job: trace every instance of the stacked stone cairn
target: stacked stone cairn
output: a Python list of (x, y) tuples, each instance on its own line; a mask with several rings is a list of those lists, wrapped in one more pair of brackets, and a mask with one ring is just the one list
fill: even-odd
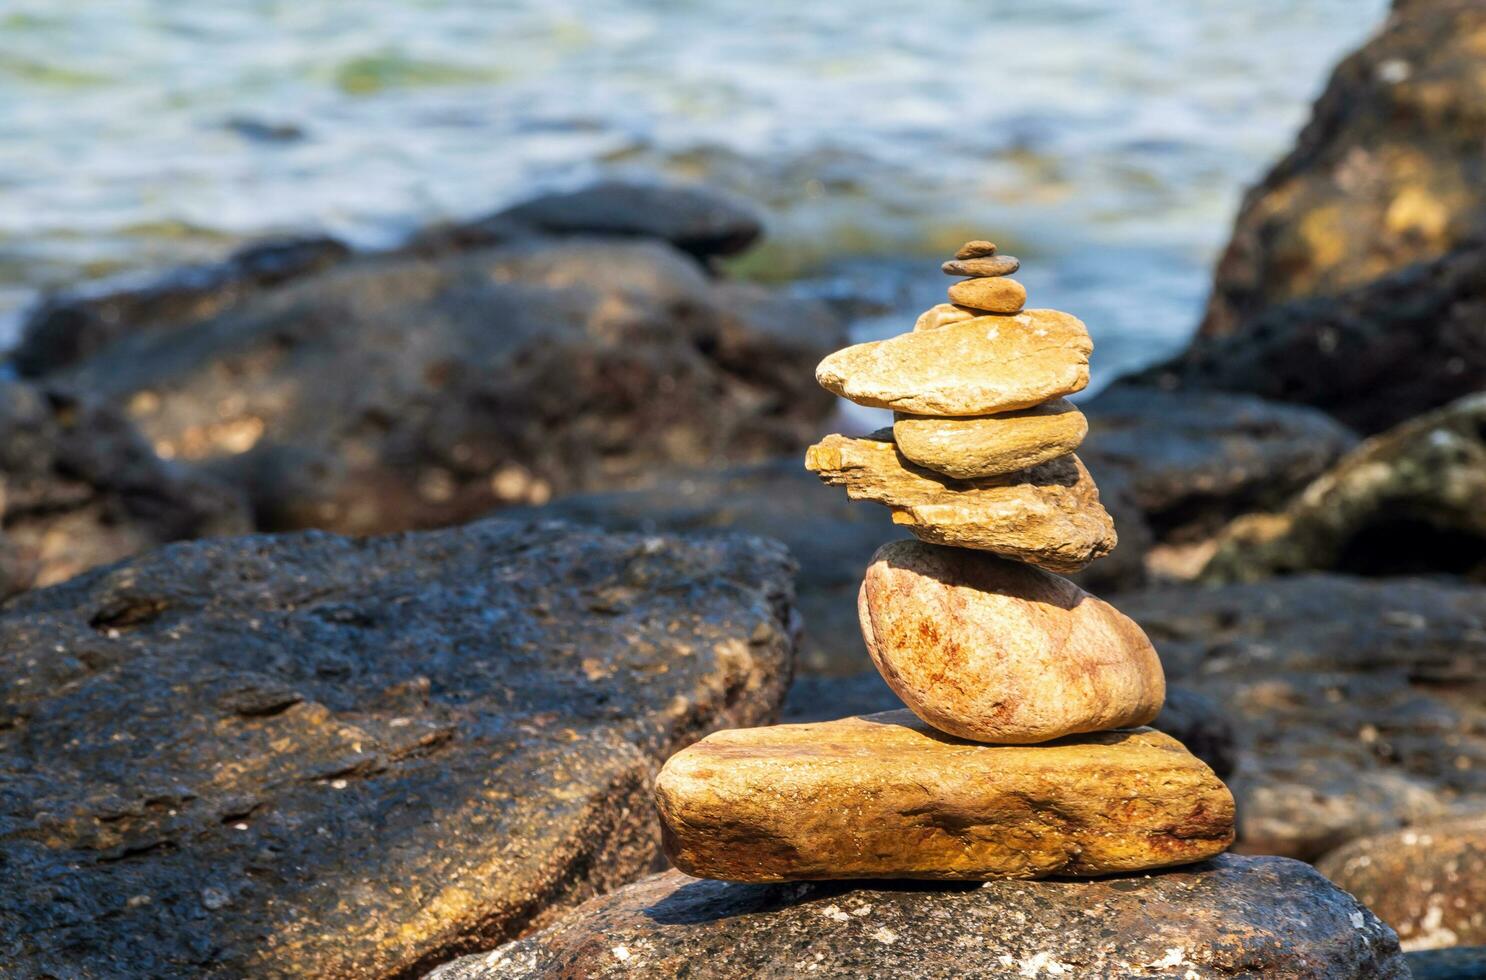
[(1064, 577), (1111, 551), (1117, 538), (1094, 483), (1074, 452), (1087, 430), (1084, 416), (1064, 398), (1087, 385), (1091, 339), (1080, 320), (1055, 310), (1024, 309), (1025, 289), (1010, 277), (1020, 263), (979, 240), (965, 245), (943, 271), (964, 278), (906, 334), (842, 349), (823, 360), (816, 374), (822, 386), (858, 404), (894, 410), (894, 425), (862, 439), (831, 435), (807, 451), (806, 466), (853, 498), (884, 503), (917, 540), (892, 541), (876, 552), (859, 593), (859, 618), (869, 653), (889, 685), (910, 709), (828, 722), (721, 731), (671, 757), (656, 781), (667, 852), (679, 870), (699, 877), (754, 882), (847, 878), (992, 879), (1106, 875), (1195, 862), (1221, 853), (1233, 840), (1234, 803), (1226, 786), (1178, 741), (1150, 728), (1166, 693), (1160, 660), (1141, 628)]

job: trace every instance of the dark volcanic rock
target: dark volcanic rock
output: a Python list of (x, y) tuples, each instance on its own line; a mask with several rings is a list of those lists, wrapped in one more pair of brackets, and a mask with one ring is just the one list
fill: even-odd
[(1300, 570), (1336, 570), (1371, 575), (1446, 572), (1486, 578), (1486, 409), (1486, 395), (1474, 395), (1399, 426), (1368, 441), (1319, 478), (1280, 513), (1251, 515), (1232, 524), (1203, 574), (1214, 580), (1248, 580)]
[[(1479, 69), (1486, 40), (1486, 8), (1477, 0), (1412, 0), (1396, 5), (1383, 30), (1338, 66), (1295, 147), (1245, 198), (1230, 245), (1221, 260), (1201, 333), (1212, 336), (1253, 332), (1250, 318), (1277, 304), (1295, 298), (1334, 295), (1417, 262), (1434, 260), (1486, 229), (1486, 77)], [(1353, 360), (1338, 348), (1333, 366), (1346, 371)], [(1308, 365), (1293, 365), (1296, 374), (1324, 362), (1313, 355)], [(1445, 392), (1436, 405), (1465, 392)]]
[(11, 355), (17, 370), (24, 376), (38, 376), (88, 357), (128, 333), (178, 326), (210, 317), (270, 287), (337, 265), (351, 255), (348, 246), (327, 236), (264, 241), (242, 248), (220, 263), (183, 267), (141, 285), (118, 288), (92, 286), (47, 297), (23, 324), (19, 343)]
[(354, 540), (318, 533), (181, 544), (14, 599), (0, 610), (0, 954), (7, 971), (50, 976), (408, 976), (469, 950), (487, 948), (651, 867), (658, 850), (648, 780), (663, 757), (714, 728), (766, 723), (782, 696), (790, 671), (790, 563), (779, 545), (747, 537), (707, 540), (605, 535), (560, 524), (490, 521), (446, 531)]
[(1171, 392), (1120, 383), (1080, 406), (1090, 419), (1090, 432), (1079, 452), (1097, 482), (1121, 486), (1159, 540), (1188, 540), (1215, 532), (1232, 517), (1262, 507), (1280, 505), (1356, 443), (1355, 436), (1320, 412), (1246, 396), (1209, 392)]
[(715, 191), (679, 186), (662, 186), (609, 181), (571, 192), (542, 196), (507, 209), (493, 217), (498, 220), (553, 235), (591, 234), (661, 239), (694, 256), (730, 255), (750, 247), (763, 232), (758, 217), (744, 204)]
[(1317, 865), (1319, 871), (1357, 898), (1397, 931), (1405, 947), (1415, 949), (1486, 944), (1486, 814), (1464, 819), (1419, 825), (1405, 830), (1358, 839), (1325, 856)]
[(1170, 363), (1143, 372), (1136, 380), (1169, 388), (1208, 389), (1250, 393), (1266, 398), (1306, 404), (1328, 412), (1358, 431), (1372, 433), (1486, 387), (1486, 246), (1465, 246), (1438, 259), (1412, 266), (1336, 296), (1302, 299), (1264, 309), (1224, 336), (1197, 336), (1188, 350)]
[(1157, 874), (1086, 881), (997, 881), (957, 888), (885, 883), (854, 888), (841, 884), (749, 885), (697, 880), (674, 871), (646, 879), (581, 907), (558, 924), (496, 951), (464, 958), (434, 971), (429, 980), (494, 980), (498, 978), (596, 978), (624, 976), (738, 978), (830, 977), (997, 978), (1046, 976), (1219, 978), (1239, 975), (1297, 978), (1407, 978), (1393, 931), (1306, 865), (1280, 858), (1245, 858), (1226, 855), (1204, 864)]
[(260, 529), (324, 528), (362, 534), (456, 523), (504, 504), (539, 502), (554, 493), (638, 482), (659, 465), (705, 465), (770, 457), (803, 448), (835, 401), (815, 386), (807, 367), (843, 342), (840, 323), (819, 304), (767, 302), (716, 287), (694, 261), (659, 242), (528, 242), (434, 260), (405, 256), (361, 259), (281, 288), (185, 329), (134, 334), (54, 378), (123, 406), (162, 452), (204, 463), (250, 493)]
[(1352, 838), (1486, 807), (1486, 587), (1407, 579), (1365, 579), (1313, 574), (1221, 588), (1178, 586), (1118, 596), (1112, 602), (1142, 625), (1160, 653), (1170, 681), (1209, 695), (1223, 705), (1238, 738), (1237, 766), (1228, 782), (1238, 803), (1238, 849), (1313, 859)]
[(764, 464), (721, 471), (672, 474), (650, 488), (632, 491), (573, 495), (519, 514), (556, 517), (623, 531), (723, 532), (736, 530), (784, 541), (800, 567), (797, 583), (797, 605), (803, 616), (804, 635), (799, 662), (803, 672), (848, 676), (872, 668), (861, 637), (855, 600), (872, 555), (885, 541), (905, 537), (882, 509), (854, 503), (807, 472), (797, 456)]
[(250, 529), (247, 502), (227, 486), (159, 458), (128, 421), (113, 410), (26, 382), (0, 382), (0, 561), (0, 598), (33, 586), (57, 583), (79, 572), (170, 541), (205, 536), (244, 533)]

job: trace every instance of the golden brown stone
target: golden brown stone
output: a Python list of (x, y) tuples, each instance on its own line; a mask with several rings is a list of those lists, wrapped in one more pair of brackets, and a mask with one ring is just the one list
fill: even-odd
[(955, 259), (970, 259), (997, 255), (997, 246), (989, 241), (975, 240), (965, 243), (955, 254)]
[(898, 877), (937, 879), (1037, 878), (1052, 875), (1093, 876), (1189, 863), (1212, 857), (1227, 848), (1233, 836), (1233, 797), (1207, 766), (1167, 735), (1148, 729), (1077, 736), (1040, 746), (995, 746), (965, 742), (934, 730), (906, 710), (828, 722), (717, 732), (670, 758), (657, 779), (656, 794), (668, 854), (677, 867), (690, 875), (739, 881)]
[(869, 500), (890, 506), (894, 522), (906, 526), (916, 537), (932, 543), (994, 552), (1056, 572), (1074, 572), (1112, 550), (1117, 540), (1112, 521), (1101, 504), (1096, 486), (1077, 456), (1071, 454), (1026, 470), (970, 481), (958, 481), (921, 468), (900, 455), (885, 432), (857, 440), (834, 434), (808, 449), (805, 465), (828, 484), (844, 486), (852, 499)]
[(995, 255), (984, 257), (952, 260), (941, 264), (942, 271), (948, 275), (974, 278), (1007, 276), (1016, 273), (1020, 267), (1019, 259), (1011, 256)]
[(920, 315), (915, 322), (914, 330), (918, 331), (935, 329), (946, 325), (976, 318), (982, 315), (979, 311), (970, 310), (947, 303), (943, 303), (930, 308)]
[(1056, 310), (1027, 310), (1014, 316), (983, 316), (896, 336), (887, 340), (858, 344), (836, 351), (820, 362), (815, 375), (822, 387), (859, 404), (923, 415), (948, 416), (976, 416), (1027, 408), (1082, 390), (1088, 383), (1088, 359), (1093, 347), (1085, 326), (1076, 318)]
[(1087, 420), (1069, 401), (1058, 399), (1029, 409), (980, 417), (944, 418), (897, 414), (893, 427), (894, 440), (902, 454), (914, 462), (959, 480), (993, 476), (1031, 467), (1069, 453), (1078, 447), (1089, 430)]
[(1031, 744), (1074, 734), (1147, 724), (1160, 712), (1166, 690), (1160, 660), (1140, 627), (1112, 607), (1056, 575), (986, 554), (898, 540), (880, 548), (869, 567), (859, 595), (859, 618), (868, 650), (887, 683), (918, 716), (942, 731), (979, 742)]
[(1020, 311), (1026, 303), (1026, 289), (1014, 279), (999, 277), (966, 279), (951, 285), (948, 289), (949, 300), (953, 303), (992, 313), (1011, 314)]

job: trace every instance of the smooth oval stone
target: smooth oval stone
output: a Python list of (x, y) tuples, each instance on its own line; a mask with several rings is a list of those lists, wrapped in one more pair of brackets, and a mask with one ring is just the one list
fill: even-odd
[(1002, 474), (1031, 467), (1069, 453), (1078, 447), (1088, 432), (1087, 418), (1066, 399), (1057, 399), (1042, 405), (1014, 412), (967, 418), (940, 418), (898, 414), (893, 425), (894, 440), (901, 453), (915, 463), (957, 479), (974, 479)]
[(957, 481), (921, 468), (903, 457), (889, 439), (892, 430), (866, 438), (850, 438), (834, 434), (808, 449), (805, 466), (829, 484), (844, 486), (850, 499), (875, 501), (891, 508), (893, 522), (906, 526), (915, 537), (931, 543), (993, 552), (1057, 572), (1075, 572), (1112, 550), (1118, 541), (1112, 520), (1100, 501), (1097, 488), (1076, 455), (1071, 454), (1023, 471), (971, 481)]
[(959, 248), (954, 257), (958, 259), (970, 259), (997, 255), (997, 247), (994, 243), (983, 240), (975, 240), (966, 243)]
[(920, 315), (915, 322), (914, 331), (930, 330), (950, 324), (976, 318), (983, 315), (978, 311), (970, 310), (947, 303), (935, 305)]
[(942, 271), (949, 275), (962, 276), (974, 278), (987, 277), (999, 277), (1013, 274), (1019, 270), (1020, 264), (1018, 259), (1012, 256), (997, 255), (980, 258), (950, 260), (942, 264)]
[(1024, 307), (1027, 293), (1024, 287), (1017, 281), (1001, 277), (968, 279), (952, 284), (947, 291), (952, 303), (992, 313), (1010, 314), (1018, 312)]
[(931, 416), (978, 416), (1027, 408), (1082, 390), (1088, 383), (1088, 359), (1093, 346), (1083, 322), (1057, 310), (1032, 309), (1013, 316), (983, 316), (844, 348), (822, 359), (816, 370), (817, 381), (829, 391), (862, 405)]
[(657, 778), (655, 794), (667, 853), (677, 868), (693, 876), (751, 882), (849, 878), (991, 879), (1105, 875), (1195, 862), (1218, 855), (1232, 842), (1233, 796), (1207, 766), (1167, 735), (1148, 729), (1077, 736), (1039, 747), (973, 744), (937, 732), (906, 710), (825, 722), (718, 731), (671, 757)]
[(920, 718), (942, 731), (974, 741), (1009, 744), (1039, 743), (1069, 735), (1148, 724), (1159, 714), (1166, 690), (1160, 660), (1141, 628), (1110, 605), (1086, 593), (1070, 581), (1029, 566), (985, 554), (909, 541), (887, 543), (875, 554), (859, 593), (859, 619), (869, 653), (889, 686)]

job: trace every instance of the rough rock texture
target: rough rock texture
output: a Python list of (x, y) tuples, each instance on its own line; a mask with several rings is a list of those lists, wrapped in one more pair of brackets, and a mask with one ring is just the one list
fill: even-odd
[(871, 669), (857, 623), (856, 596), (871, 556), (884, 541), (906, 535), (882, 509), (861, 507), (803, 470), (797, 458), (715, 471), (687, 471), (666, 476), (647, 489), (570, 495), (540, 507), (506, 511), (511, 516), (559, 518), (621, 531), (708, 533), (739, 531), (783, 541), (800, 567), (796, 582), (796, 606), (803, 618), (803, 634), (797, 646), (799, 669), (813, 673), (842, 674)]
[(1139, 380), (1169, 388), (1212, 389), (1251, 393), (1267, 398), (1310, 405), (1322, 409), (1359, 431), (1372, 433), (1486, 387), (1486, 245), (1466, 245), (1438, 259), (1407, 268), (1338, 295), (1296, 300), (1261, 311), (1225, 336), (1198, 336), (1188, 350), (1170, 363), (1143, 371)]
[(1099, 501), (1099, 492), (1076, 455), (1068, 455), (1026, 471), (972, 481), (956, 481), (909, 463), (895, 449), (888, 429), (869, 438), (854, 439), (832, 434), (808, 450), (805, 466), (830, 484), (844, 486), (852, 500), (869, 500), (890, 506), (894, 522), (905, 526), (918, 538), (935, 544), (991, 551), (1053, 571), (1073, 572), (1108, 552), (1117, 544), (1112, 521)]
[(980, 317), (843, 348), (820, 361), (815, 378), (826, 389), (859, 404), (923, 415), (974, 416), (1026, 408), (1082, 390), (1088, 384), (1088, 358), (1093, 348), (1085, 326), (1073, 316), (1053, 310), (1027, 310), (1017, 315)]
[(204, 462), (249, 492), (262, 530), (321, 527), (358, 534), (466, 521), (502, 504), (540, 502), (555, 492), (640, 481), (658, 465), (743, 461), (799, 451), (835, 402), (812, 385), (805, 365), (843, 342), (842, 325), (819, 304), (770, 303), (749, 289), (717, 289), (693, 260), (658, 242), (530, 242), (430, 261), (407, 257), (366, 258), (288, 285), (189, 328), (131, 335), (54, 378), (125, 407), (162, 454)]
[(122, 336), (139, 331), (158, 330), (202, 320), (277, 285), (331, 267), (351, 257), (349, 247), (327, 236), (259, 242), (239, 250), (220, 263), (184, 267), (137, 285), (94, 285), (50, 295), (28, 315), (10, 361), (22, 376), (38, 376), (91, 356)]
[(680, 186), (666, 186), (606, 181), (576, 191), (541, 196), (500, 212), (496, 218), (552, 235), (591, 234), (659, 239), (698, 257), (731, 254), (745, 250), (759, 238), (763, 229), (757, 216), (746, 204), (712, 190)]
[(1404, 949), (1423, 949), (1486, 944), (1486, 814), (1465, 819), (1421, 825), (1404, 830), (1358, 839), (1327, 855), (1317, 865), (1318, 870), (1359, 900), (1397, 931)]
[(1067, 735), (1143, 725), (1155, 718), (1166, 694), (1160, 661), (1141, 629), (1114, 608), (1059, 577), (1026, 565), (975, 552), (906, 541), (884, 545), (868, 568), (859, 599), (860, 626), (869, 652), (891, 689), (924, 721), (949, 734), (980, 742), (1020, 744), (1043, 742)]
[(1467, 397), (1368, 440), (1313, 482), (1283, 512), (1239, 518), (1227, 531), (1203, 575), (1217, 580), (1250, 580), (1298, 570), (1337, 570), (1371, 575), (1452, 572), (1486, 578), (1486, 408), (1485, 394)]
[(1169, 683), (1195, 688), (1221, 702), (1239, 738), (1238, 763), (1229, 783), (1239, 803), (1239, 849), (1313, 859), (1355, 837), (1486, 807), (1486, 588), (1450, 582), (1309, 574), (1221, 588), (1178, 586), (1120, 595), (1110, 601), (1144, 628), (1161, 655)]
[(999, 314), (1013, 314), (1019, 312), (1025, 304), (1027, 294), (1025, 288), (1015, 280), (1000, 277), (967, 279), (953, 284), (947, 289), (950, 302), (973, 309)]
[[(1234, 516), (1263, 508), (1278, 508), (1357, 442), (1349, 431), (1318, 411), (1240, 395), (1195, 391), (1167, 392), (1152, 388), (1119, 383), (1082, 404), (1091, 428), (1079, 454), (1108, 497), (1117, 488), (1123, 490), (1159, 540), (1184, 542), (1214, 534)], [(1119, 526), (1123, 541), (1126, 527)]]
[(982, 745), (957, 739), (931, 728), (907, 710), (827, 722), (719, 732), (670, 757), (657, 778), (655, 789), (667, 854), (684, 873), (739, 882), (851, 878), (984, 879), (1098, 875), (1192, 862), (1219, 854), (1233, 840), (1233, 798), (1211, 771), (1170, 737), (1149, 729), (1081, 735), (1038, 746)]
[(1002, 474), (1028, 468), (1069, 453), (1078, 447), (1089, 430), (1087, 420), (1069, 401), (1060, 398), (1043, 405), (1011, 413), (968, 418), (937, 418), (897, 414), (893, 427), (894, 441), (902, 454), (911, 461), (956, 479), (971, 479)]
[[(1486, 229), (1486, 79), (1479, 68), (1486, 45), (1486, 9), (1476, 0), (1413, 0), (1398, 4), (1381, 32), (1338, 66), (1294, 149), (1245, 197), (1229, 247), (1220, 262), (1202, 333), (1216, 335), (1253, 332), (1249, 318), (1279, 302), (1298, 297), (1329, 296), (1420, 261), (1432, 260)], [(1339, 356), (1334, 363), (1342, 370), (1356, 369), (1353, 359)], [(1434, 405), (1465, 392), (1456, 390)], [(1299, 373), (1311, 365), (1293, 365)]]
[(248, 509), (244, 497), (222, 484), (158, 458), (147, 443), (118, 412), (46, 387), (16, 381), (0, 383), (0, 562), (0, 598), (28, 588), (62, 581), (92, 566), (113, 561), (168, 541), (205, 536), (242, 533), (250, 529)]
[(657, 875), (587, 904), (557, 925), (493, 952), (471, 956), (441, 968), (429, 980), (495, 980), (499, 978), (707, 977), (722, 980), (778, 980), (795, 977), (1001, 980), (1020, 977), (1166, 977), (1202, 980), (1237, 977), (1376, 980), (1408, 977), (1394, 935), (1364, 908), (1302, 863), (1278, 858), (1224, 856), (1193, 868), (1095, 881), (992, 882), (976, 887), (934, 887), (881, 883), (855, 889), (842, 884), (752, 885), (699, 881), (674, 871)]
[(555, 523), (485, 522), (447, 531), (355, 540), (318, 533), (179, 544), (0, 606), (0, 843), (6, 887), (0, 889), (0, 963), (44, 976), (242, 976), (389, 977), (415, 974), (464, 951), (489, 947), (651, 867), (657, 851), (647, 780), (662, 757), (715, 727), (765, 723), (781, 698), (790, 672), (789, 563), (780, 546), (747, 537), (708, 541), (603, 534)]

